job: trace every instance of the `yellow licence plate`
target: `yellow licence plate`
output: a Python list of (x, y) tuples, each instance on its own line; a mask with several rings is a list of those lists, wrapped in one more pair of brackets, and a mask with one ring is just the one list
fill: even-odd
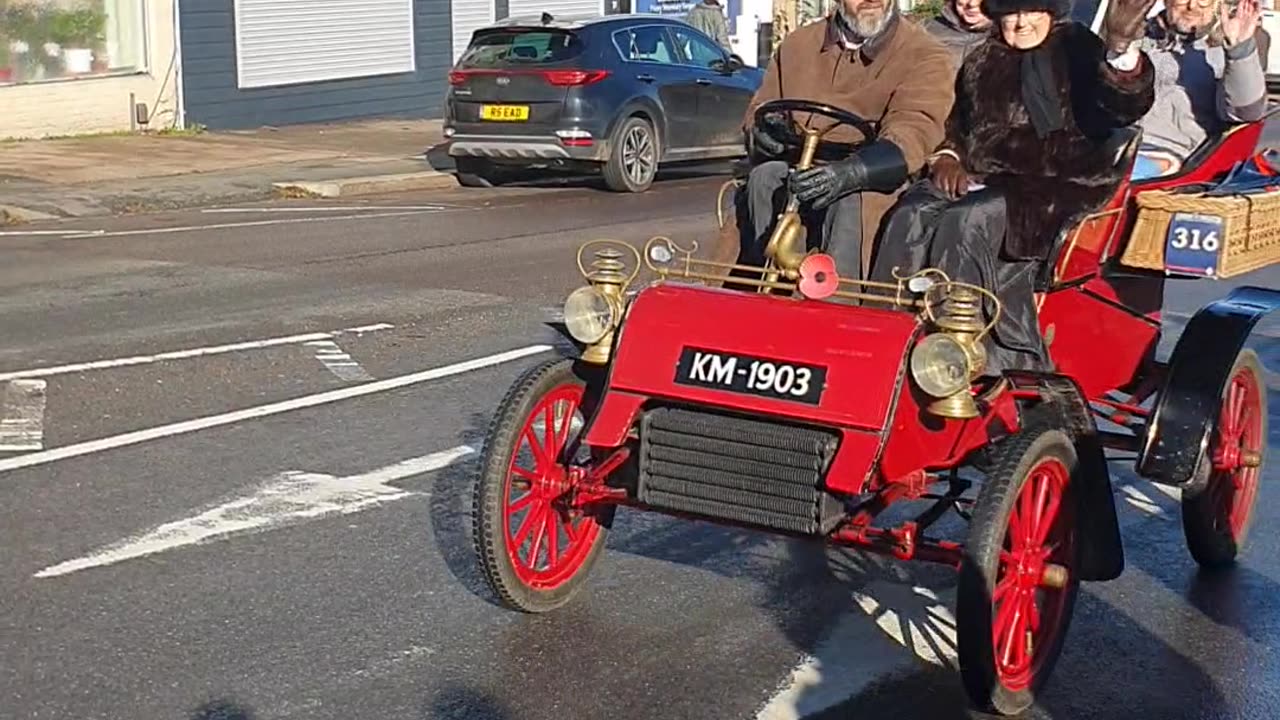
[(529, 106), (493, 105), (482, 105), (480, 115), (482, 120), (511, 121), (527, 121), (529, 114)]

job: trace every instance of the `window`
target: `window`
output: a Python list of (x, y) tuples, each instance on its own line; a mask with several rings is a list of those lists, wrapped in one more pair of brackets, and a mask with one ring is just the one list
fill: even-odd
[(724, 53), (720, 47), (706, 38), (692, 31), (681, 28), (673, 28), (672, 31), (675, 37), (676, 43), (683, 53), (684, 63), (708, 69), (713, 63), (724, 61), (725, 57)]
[(459, 68), (485, 68), (562, 62), (578, 56), (583, 51), (583, 44), (576, 34), (560, 30), (538, 31), (505, 30), (501, 31), (487, 31), (477, 35), (459, 61)]
[(7, 6), (0, 0), (0, 84), (27, 83), (112, 73), (135, 72), (145, 69), (145, 44), (142, 0), (10, 0)]
[(674, 65), (678, 56), (662, 26), (644, 26), (614, 33), (614, 43), (624, 60), (636, 62), (654, 62)]

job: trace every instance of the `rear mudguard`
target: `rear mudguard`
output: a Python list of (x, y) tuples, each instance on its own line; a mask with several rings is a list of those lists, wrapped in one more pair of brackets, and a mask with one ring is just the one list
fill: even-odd
[(1179, 487), (1186, 487), (1194, 482), (1195, 474), (1208, 445), (1211, 430), (1230, 371), (1258, 321), (1280, 307), (1280, 291), (1244, 285), (1198, 311), (1187, 324), (1172, 353), (1167, 374), (1146, 428), (1136, 464), (1138, 474), (1154, 482)]
[(1047, 373), (1018, 372), (1008, 374), (1018, 387), (1038, 389), (1045, 405), (1058, 414), (1057, 424), (1073, 438), (1079, 462), (1076, 476), (1072, 481), (1078, 484), (1078, 528), (1081, 538), (1079, 578), (1084, 581), (1107, 581), (1117, 579), (1122, 573), (1125, 565), (1123, 545), (1109, 470), (1101, 440), (1089, 405), (1082, 390), (1076, 382), (1066, 376)]

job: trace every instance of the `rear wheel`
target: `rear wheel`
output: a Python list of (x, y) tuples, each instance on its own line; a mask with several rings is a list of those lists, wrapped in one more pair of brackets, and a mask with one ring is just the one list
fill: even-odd
[(611, 147), (610, 156), (603, 168), (603, 176), (607, 186), (616, 192), (643, 192), (651, 186), (656, 174), (660, 155), (657, 135), (652, 125), (644, 118), (632, 116), (626, 119), (620, 126)]
[(1202, 490), (1183, 498), (1181, 515), (1188, 547), (1194, 559), (1205, 568), (1220, 568), (1234, 564), (1246, 541), (1253, 519), (1253, 512), (1258, 492), (1267, 440), (1267, 397), (1262, 368), (1255, 351), (1245, 350), (1238, 356), (1223, 394), (1204, 459), (1209, 478)]
[(1075, 524), (1076, 500), (1072, 481), (1078, 457), (1071, 439), (1062, 430), (1027, 427), (994, 451), (995, 460), (975, 506), (957, 593), (958, 654), (962, 679), (972, 702), (984, 711), (1017, 716), (1030, 707), (1059, 657), (1078, 591), (1078, 547)]
[(490, 427), (474, 489), (473, 526), (477, 555), (489, 585), (505, 605), (526, 612), (546, 612), (566, 604), (580, 590), (603, 548), (614, 508), (610, 506), (594, 513), (568, 507), (572, 488), (568, 467), (571, 453), (579, 455), (579, 436), (589, 409), (582, 408), (587, 384), (571, 360), (553, 360), (536, 365), (519, 378), (501, 404)]

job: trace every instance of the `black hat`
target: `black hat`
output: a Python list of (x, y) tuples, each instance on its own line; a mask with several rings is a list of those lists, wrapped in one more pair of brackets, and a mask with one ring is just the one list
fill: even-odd
[(1042, 11), (1047, 12), (1056, 18), (1060, 18), (1068, 16), (1070, 12), (1070, 0), (982, 0), (981, 7), (983, 14), (994, 21), (1002, 16), (1019, 12), (1027, 12)]

